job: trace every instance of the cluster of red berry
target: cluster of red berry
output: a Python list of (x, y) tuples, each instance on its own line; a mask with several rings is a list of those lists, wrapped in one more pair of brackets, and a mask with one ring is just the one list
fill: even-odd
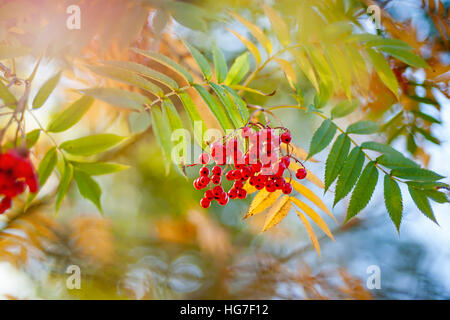
[(25, 191), (27, 185), (31, 193), (37, 192), (39, 186), (38, 179), (31, 161), (27, 157), (28, 153), (27, 151), (17, 150), (10, 150), (0, 155), (0, 194), (4, 196), (0, 202), (0, 215), (11, 207), (13, 198)]
[[(247, 182), (258, 190), (265, 188), (269, 193), (279, 190), (288, 195), (292, 192), (292, 186), (290, 182), (292, 175), (289, 169), (291, 159), (301, 164), (302, 168), (297, 170), (296, 177), (303, 180), (306, 176), (306, 170), (301, 162), (290, 154), (289, 145), (292, 139), (289, 130), (281, 127), (273, 128), (259, 124), (251, 124), (245, 127), (238, 129), (220, 142), (213, 143), (210, 147), (210, 153), (201, 153), (198, 164), (203, 165), (199, 172), (199, 176), (194, 182), (194, 188), (200, 190), (208, 187), (200, 203), (203, 208), (208, 208), (214, 199), (221, 205), (226, 205), (230, 199), (245, 199), (247, 195), (243, 185)], [(234, 181), (229, 191), (225, 192), (222, 184), (223, 176), (229, 181)], [(281, 143), (287, 144), (286, 154), (282, 154)], [(289, 172), (289, 181), (284, 177), (285, 171)], [(213, 166), (211, 170), (206, 166), (213, 161)]]

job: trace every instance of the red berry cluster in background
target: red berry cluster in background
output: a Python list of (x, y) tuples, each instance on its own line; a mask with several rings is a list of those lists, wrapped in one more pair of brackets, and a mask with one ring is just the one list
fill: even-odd
[[(221, 142), (217, 142), (210, 145), (210, 153), (202, 153), (199, 158), (199, 163), (194, 165), (202, 165), (199, 171), (199, 176), (193, 183), (195, 189), (200, 190), (207, 188), (199, 204), (204, 208), (208, 208), (215, 199), (222, 206), (227, 204), (230, 199), (245, 199), (247, 195), (243, 185), (247, 182), (258, 190), (265, 188), (269, 193), (280, 189), (284, 194), (290, 194), (292, 190), (291, 180), (293, 175), (289, 169), (291, 159), (301, 164), (302, 168), (298, 169), (295, 175), (297, 179), (304, 179), (306, 175), (306, 170), (301, 162), (290, 154), (289, 145), (292, 139), (289, 130), (283, 127), (272, 128), (261, 124), (251, 123), (245, 127), (237, 129), (231, 134), (223, 138)], [(225, 179), (233, 182), (232, 187), (226, 192), (222, 184)], [(282, 151), (281, 142), (287, 145), (285, 155)], [(212, 168), (207, 168), (210, 163)], [(284, 177), (287, 172), (289, 177)]]
[(27, 185), (31, 193), (37, 192), (39, 187), (38, 178), (31, 162), (28, 158), (28, 152), (19, 150), (10, 150), (0, 155), (0, 194), (4, 196), (0, 202), (0, 215), (11, 207), (12, 203), (12, 199), (25, 191)]

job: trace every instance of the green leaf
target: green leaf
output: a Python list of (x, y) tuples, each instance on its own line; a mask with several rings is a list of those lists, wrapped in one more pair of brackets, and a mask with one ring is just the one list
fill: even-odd
[(239, 15), (232, 12), (229, 12), (233, 17), (245, 26), (256, 39), (256, 40), (262, 44), (269, 55), (271, 54), (272, 50), (272, 45), (270, 41), (266, 35), (265, 35), (259, 27), (247, 20)]
[(378, 171), (373, 161), (372, 161), (367, 164), (360, 177), (356, 185), (351, 198), (348, 209), (346, 218), (346, 222), (353, 217), (357, 215), (360, 211), (366, 207), (371, 198), (376, 186), (378, 179)]
[(53, 170), (55, 167), (57, 159), (56, 147), (53, 147), (47, 151), (40, 163), (37, 171), (39, 179), (39, 185), (42, 187), (45, 183), (51, 174)]
[(411, 112), (418, 117), (422, 119), (431, 123), (434, 123), (441, 124), (441, 121), (429, 115), (419, 111), (413, 110)]
[(75, 168), (84, 172), (89, 175), (94, 176), (109, 174), (119, 172), (125, 170), (129, 168), (129, 166), (124, 165), (116, 163), (100, 162), (83, 162), (71, 161), (71, 163)]
[(106, 151), (117, 145), (119, 143), (125, 138), (123, 137), (112, 134), (97, 134), (63, 142), (60, 146), (61, 149), (73, 155), (87, 156), (95, 154)]
[(137, 48), (132, 48), (134, 51), (161, 64), (170, 69), (179, 75), (183, 78), (189, 83), (193, 83), (194, 81), (192, 75), (184, 68), (175, 62), (164, 55), (156, 52), (145, 51)]
[(310, 158), (321, 151), (329, 145), (333, 138), (336, 132), (337, 128), (335, 124), (329, 119), (326, 119), (316, 131), (313, 135), (310, 145), (309, 153), (306, 159)]
[(439, 180), (444, 178), (444, 177), (430, 170), (425, 169), (421, 168), (396, 168), (391, 171), (391, 175), (404, 179), (412, 180), (417, 181), (434, 181)]
[(149, 112), (145, 111), (141, 112), (131, 112), (128, 116), (128, 123), (130, 132), (134, 133), (138, 133), (146, 131), (150, 126), (151, 124), (151, 120)]
[(166, 168), (166, 173), (169, 173), (170, 167), (172, 146), (170, 124), (167, 118), (159, 109), (159, 108), (155, 106), (151, 108), (152, 123), (153, 131), (157, 140), (158, 144), (162, 151)]
[(280, 42), (283, 46), (286, 46), (290, 44), (292, 40), (291, 39), (289, 29), (286, 23), (280, 15), (272, 8), (266, 5), (263, 5), (264, 11), (266, 15), (269, 19), (274, 30), (275, 34)]
[(101, 100), (109, 104), (124, 108), (135, 110), (143, 110), (143, 105), (151, 103), (150, 99), (140, 94), (116, 88), (103, 88), (100, 87), (96, 88), (84, 89), (78, 90), (88, 96)]
[(333, 145), (326, 161), (325, 178), (325, 186), (324, 190), (327, 191), (329, 187), (337, 177), (343, 167), (347, 157), (350, 147), (351, 142), (347, 135), (344, 133), (339, 135)]
[(422, 181), (406, 181), (407, 184), (412, 186), (417, 189), (425, 190), (430, 189), (445, 188), (450, 189), (450, 185), (447, 184), (442, 182), (434, 181), (420, 182)]
[(437, 190), (431, 189), (426, 189), (422, 191), (428, 198), (438, 203), (448, 203), (449, 201), (449, 200), (446, 194)]
[(161, 108), (163, 113), (167, 118), (169, 121), (171, 130), (173, 131), (178, 129), (182, 129), (183, 127), (182, 121), (178, 112), (173, 104), (170, 99), (164, 99), (161, 104)]
[(333, 207), (343, 198), (349, 193), (357, 181), (362, 169), (364, 162), (364, 154), (359, 147), (355, 147), (350, 153), (341, 170), (336, 186), (334, 202)]
[[(36, 129), (27, 133), (25, 139), (27, 148), (29, 149), (33, 147), (39, 139), (41, 130), (40, 129)], [(18, 137), (16, 142), (12, 141), (9, 141), (3, 145), (3, 150), (9, 150), (21, 145), (22, 141), (22, 137)]]
[(214, 98), (206, 89), (201, 86), (196, 84), (194, 87), (208, 106), (212, 112), (219, 122), (221, 126), (224, 130), (230, 129), (234, 129), (234, 127), (232, 123), (228, 117), (225, 109), (223, 105), (219, 103)]
[(348, 100), (342, 101), (335, 106), (331, 111), (331, 118), (340, 118), (346, 116), (351, 113), (358, 108), (359, 104), (360, 104), (359, 100), (355, 99), (351, 100)]
[(173, 90), (179, 87), (176, 81), (164, 74), (147, 67), (141, 64), (133, 62), (127, 61), (102, 61), (103, 64), (105, 64), (116, 67), (131, 71), (137, 73), (142, 76), (155, 80), (165, 85)]
[(226, 78), (224, 83), (229, 86), (235, 84), (239, 84), (243, 79), (248, 72), (249, 70), (249, 52), (245, 52), (236, 58), (231, 67)]
[(109, 66), (97, 66), (91, 65), (87, 67), (95, 73), (99, 75), (107, 77), (145, 90), (150, 93), (157, 97), (164, 94), (163, 90), (159, 87), (151, 82), (131, 71), (126, 70), (121, 68)]
[(226, 110), (234, 125), (234, 126), (238, 128), (243, 126), (244, 124), (243, 120), (239, 111), (236, 104), (232, 101), (225, 90), (220, 86), (214, 83), (209, 83), (209, 84), (213, 89), (216, 94), (219, 98)]
[(196, 62), (200, 69), (206, 81), (210, 80), (212, 76), (212, 71), (209, 63), (206, 58), (202, 55), (202, 53), (194, 47), (189, 44), (190, 43), (184, 42), (185, 46), (188, 48)]
[(222, 83), (226, 78), (228, 70), (226, 61), (223, 53), (218, 47), (215, 43), (213, 46), (213, 58), (215, 70), (216, 77), (218, 83)]
[(395, 149), (388, 145), (377, 142), (372, 141), (368, 141), (361, 144), (361, 148), (363, 149), (367, 149), (375, 151), (386, 154), (390, 154), (399, 156), (403, 156), (403, 154)]
[(388, 168), (393, 169), (401, 167), (412, 167), (419, 168), (419, 165), (412, 160), (405, 157), (401, 154), (384, 154), (376, 159), (376, 162)]
[(194, 5), (190, 3), (177, 1), (167, 1), (164, 5), (171, 12), (174, 19), (181, 24), (189, 28), (196, 30), (203, 31), (207, 30), (206, 18), (211, 18), (212, 13), (208, 12), (204, 9), (198, 6)]
[(0, 45), (0, 60), (15, 58), (25, 55), (29, 54), (31, 51), (31, 49), (27, 47), (18, 46)]
[(223, 88), (228, 91), (234, 102), (237, 106), (242, 118), (244, 122), (248, 120), (250, 115), (248, 109), (247, 105), (243, 99), (239, 96), (237, 92), (230, 87), (226, 86), (227, 85), (222, 85)]
[(261, 56), (259, 51), (255, 44), (249, 40), (233, 30), (226, 28), (229, 32), (233, 33), (245, 46), (249, 52), (253, 55), (257, 66), (259, 66), (261, 63)]
[(73, 165), (66, 161), (64, 161), (64, 168), (61, 177), (55, 202), (55, 210), (57, 213), (59, 209), (63, 200), (67, 193), (70, 185), (73, 179)]
[(371, 49), (367, 49), (367, 53), (368, 53), (374, 67), (379, 76), (382, 81), (391, 91), (398, 99), (398, 91), (399, 87), (397, 79), (395, 75), (387, 62), (384, 58), (382, 54)]
[(435, 144), (440, 145), (440, 140), (432, 135), (430, 131), (429, 130), (425, 130), (419, 127), (414, 127), (415, 131), (416, 131), (422, 135), (425, 139)]
[(375, 133), (380, 129), (379, 125), (375, 122), (368, 120), (362, 120), (352, 124), (347, 128), (346, 132), (349, 134), (371, 134)]
[(97, 182), (93, 179), (86, 173), (80, 170), (75, 169), (73, 172), (74, 177), (79, 191), (82, 196), (87, 199), (94, 203), (98, 209), (102, 214), (101, 200), (101, 196), (102, 192), (101, 188)]
[(425, 60), (424, 60), (419, 56), (415, 54), (411, 51), (400, 47), (386, 46), (379, 46), (378, 48), (386, 53), (411, 66), (421, 68), (419, 67), (423, 67), (425, 68), (429, 67)]
[(12, 108), (13, 108), (17, 101), (15, 97), (10, 91), (8, 87), (0, 80), (0, 98), (3, 102), (4, 105), (9, 107)]
[(391, 219), (399, 232), (402, 216), (403, 208), (403, 204), (401, 192), (397, 182), (393, 179), (387, 175), (385, 175), (384, 180), (384, 195), (385, 205)]
[(84, 96), (74, 102), (67, 108), (61, 112), (53, 119), (48, 126), (47, 130), (50, 132), (61, 132), (66, 130), (70, 128), (77, 123), (90, 108), (94, 101), (93, 97)]
[[(195, 140), (200, 146), (204, 147), (203, 136), (207, 128), (198, 111), (192, 99), (187, 92), (182, 91), (178, 93), (178, 97), (179, 97), (191, 121), (192, 126)], [(201, 130), (197, 129), (200, 124)]]
[(434, 222), (437, 223), (436, 219), (435, 218), (431, 207), (429, 201), (427, 197), (424, 193), (417, 189), (409, 185), (408, 184), (408, 189), (411, 197), (419, 210), (426, 216)]
[(33, 109), (37, 109), (41, 107), (46, 101), (55, 88), (59, 81), (61, 76), (61, 72), (58, 72), (58, 73), (46, 81), (39, 90), (34, 98), (33, 103), (32, 102)]

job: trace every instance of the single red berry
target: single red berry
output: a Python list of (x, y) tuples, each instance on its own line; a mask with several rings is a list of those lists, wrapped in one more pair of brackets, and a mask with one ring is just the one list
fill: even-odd
[(233, 170), (231, 170), (227, 172), (225, 176), (227, 180), (232, 181), (230, 180), (234, 180)]
[(241, 173), (239, 169), (235, 169), (234, 171), (233, 169), (233, 176), (234, 180), (240, 179), (241, 177)]
[(267, 182), (265, 187), (268, 192), (272, 192), (276, 191), (277, 188), (276, 187), (273, 181), (271, 180), (270, 180)]
[(307, 172), (305, 168), (301, 168), (297, 170), (296, 174), (296, 178), (301, 180), (305, 178), (307, 174)]
[(253, 173), (257, 173), (261, 171), (262, 166), (261, 162), (257, 161), (259, 162), (257, 162), (253, 164), (252, 165), (252, 169)]
[(243, 186), (243, 182), (239, 180), (238, 180), (234, 182), (233, 187), (237, 189), (241, 189)]
[(209, 177), (205, 176), (201, 176), (199, 179), (199, 186), (203, 187), (202, 188), (206, 187), (209, 183), (211, 179)]
[(281, 141), (286, 144), (289, 144), (291, 142), (292, 138), (291, 133), (289, 131), (285, 131), (281, 136)]
[(204, 165), (209, 163), (210, 162), (210, 158), (209, 154), (205, 153), (202, 153), (199, 157), (199, 162)]
[(229, 198), (232, 199), (236, 199), (238, 195), (238, 189), (237, 189), (233, 187), (233, 188), (230, 189), (228, 193)]
[(200, 202), (201, 207), (206, 209), (207, 208), (210, 206), (211, 202), (210, 200), (206, 198), (202, 198)]
[(285, 183), (285, 182), (284, 178), (280, 177), (275, 177), (274, 182), (275, 187), (278, 189), (282, 189)]
[(210, 171), (209, 170), (209, 169), (205, 166), (201, 168), (199, 172), (200, 176), (208, 176)]
[(211, 178), (212, 183), (217, 185), (220, 184), (222, 179), (220, 175), (213, 175), (212, 180)]
[(201, 188), (199, 182), (199, 178), (195, 180), (194, 179), (193, 185), (196, 190), (200, 190)]
[(257, 178), (256, 176), (252, 176), (249, 181), (249, 184), (253, 186), (255, 186), (257, 183)]
[(238, 198), (241, 199), (245, 199), (247, 195), (247, 194), (246, 190), (242, 189), (239, 189), (238, 192)]
[(206, 190), (206, 191), (204, 195), (204, 197), (211, 201), (214, 199), (214, 196), (211, 190), (210, 189)]
[(260, 190), (264, 188), (264, 184), (258, 182), (255, 184), (255, 188), (258, 190)]
[(227, 193), (223, 193), (221, 197), (218, 200), (219, 205), (223, 206), (227, 204), (229, 200), (229, 197)]
[(224, 192), (222, 186), (215, 186), (212, 190), (212, 192), (215, 198), (216, 197), (220, 197), (223, 192)]
[(292, 185), (290, 183), (286, 182), (282, 188), (282, 192), (285, 194), (290, 194), (292, 191)]
[(213, 167), (212, 171), (213, 175), (221, 175), (222, 171), (222, 168), (219, 166), (217, 165)]

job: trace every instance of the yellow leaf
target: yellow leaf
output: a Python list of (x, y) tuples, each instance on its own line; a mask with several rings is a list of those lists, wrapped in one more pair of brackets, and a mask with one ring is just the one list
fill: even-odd
[(296, 91), (295, 85), (296, 81), (296, 77), (295, 72), (289, 61), (279, 58), (274, 58), (274, 60), (278, 63), (285, 74), (291, 88), (295, 91)]
[(249, 181), (247, 179), (247, 181), (244, 186), (243, 189), (248, 193), (246, 194), (251, 194), (257, 191), (257, 190), (254, 186), (250, 185)]
[(337, 221), (334, 216), (326, 206), (322, 200), (308, 188), (294, 180), (292, 180), (291, 183), (294, 189), (316, 205), (318, 207), (326, 213), (337, 222)]
[(261, 64), (261, 57), (259, 51), (255, 45), (252, 42), (233, 30), (226, 28), (229, 31), (235, 35), (245, 46), (252, 54), (254, 57), (256, 61), (256, 64), (259, 65)]
[(289, 33), (289, 29), (287, 25), (281, 16), (272, 8), (266, 5), (263, 5), (264, 11), (265, 13), (268, 17), (278, 39), (283, 46), (287, 46), (291, 41), (291, 38)]
[(277, 202), (271, 207), (267, 215), (263, 229), (263, 232), (266, 231), (276, 225), (284, 219), (288, 213), (292, 206), (292, 204), (289, 200), (289, 196), (286, 195), (280, 198), (279, 198)]
[[(323, 189), (324, 189), (325, 186), (322, 180), (313, 173), (307, 169), (306, 168), (307, 174), (306, 179), (314, 184), (319, 187)], [(297, 171), (297, 170), (302, 167), (297, 163), (295, 162), (291, 162), (290, 167), (293, 171)]]
[[(289, 151), (292, 154), (296, 157), (302, 160), (304, 160), (307, 158), (308, 152), (305, 150), (295, 145), (292, 142), (288, 145), (291, 147)], [(318, 160), (312, 157), (313, 158), (309, 158), (308, 161), (316, 163), (318, 162)], [(287, 147), (285, 144), (281, 144), (281, 148), (285, 151), (287, 151)]]
[(272, 51), (272, 45), (269, 39), (268, 38), (262, 31), (259, 27), (247, 20), (241, 16), (232, 12), (229, 12), (232, 16), (245, 26), (250, 32), (265, 48), (268, 54), (270, 55)]
[(321, 229), (324, 233), (332, 239), (335, 240), (333, 236), (326, 223), (319, 214), (316, 213), (313, 209), (303, 202), (298, 199), (294, 197), (291, 197), (291, 201), (296, 205), (314, 221)]
[(263, 211), (269, 207), (278, 199), (281, 194), (281, 190), (278, 190), (274, 192), (269, 192), (265, 190), (267, 189), (263, 189), (259, 191), (259, 192), (255, 197), (251, 203), (247, 213), (245, 217), (243, 218), (245, 219), (259, 213)]
[(299, 66), (301, 70), (305, 75), (311, 83), (318, 93), (320, 91), (319, 86), (314, 69), (310, 62), (308, 58), (304, 53), (304, 52), (299, 50), (293, 51), (295, 50), (290, 50), (290, 52)]
[(305, 227), (310, 238), (311, 242), (320, 257), (320, 246), (317, 238), (312, 227), (311, 226), (308, 220), (304, 217), (302, 213), (296, 210), (297, 213)]

